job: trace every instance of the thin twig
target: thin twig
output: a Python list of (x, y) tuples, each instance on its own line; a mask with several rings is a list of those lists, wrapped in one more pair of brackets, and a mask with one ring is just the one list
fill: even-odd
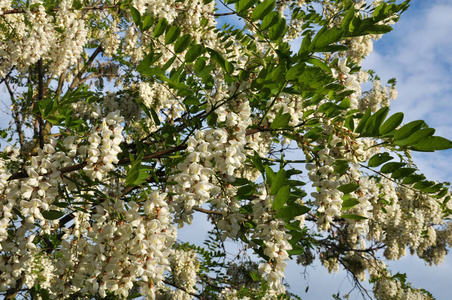
[(202, 208), (193, 208), (193, 210), (207, 214), (223, 215), (222, 214), (222, 213), (218, 211), (210, 210)]
[(202, 295), (196, 294), (197, 293), (188, 292), (186, 288), (178, 286), (174, 283), (167, 280), (163, 280), (164, 283), (168, 285), (170, 285), (178, 289), (183, 291), (188, 294), (202, 300), (205, 299)]
[[(43, 70), (43, 61), (41, 57), (38, 61), (38, 67), (37, 65), (38, 71), (38, 101), (42, 101), (44, 96), (43, 75), (44, 77)], [(37, 118), (38, 118), (39, 128), (39, 137), (38, 135), (39, 141), (39, 143), (41, 150), (44, 146), (44, 121), (41, 113), (39, 111)]]

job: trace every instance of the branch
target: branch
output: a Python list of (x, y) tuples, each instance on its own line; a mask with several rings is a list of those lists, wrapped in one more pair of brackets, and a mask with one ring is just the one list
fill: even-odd
[(222, 214), (222, 213), (218, 211), (210, 210), (202, 208), (193, 208), (193, 210), (207, 214), (223, 215)]
[(16, 283), (15, 288), (12, 288), (6, 292), (4, 300), (13, 300), (22, 287), (25, 282), (25, 277), (24, 275), (16, 281)]
[(164, 283), (168, 285), (170, 285), (178, 289), (183, 291), (188, 294), (202, 300), (205, 299), (207, 299), (202, 296), (203, 295), (199, 295), (191, 292), (188, 292), (186, 288), (180, 287), (178, 286), (174, 283), (167, 280), (163, 280)]
[(98, 54), (102, 51), (102, 47), (100, 46), (98, 46), (98, 47), (90, 57), (86, 63), (83, 67), (78, 73), (72, 82), (69, 88), (68, 87), (68, 92), (72, 91), (77, 85), (80, 81), (87, 68), (92, 64)]
[[(44, 94), (43, 77), (44, 76), (43, 71), (43, 61), (41, 57), (38, 61), (38, 101), (42, 101), (43, 99)], [(38, 117), (37, 115), (39, 126), (39, 137), (38, 135), (40, 148), (44, 148), (44, 121), (41, 113), (38, 113)]]

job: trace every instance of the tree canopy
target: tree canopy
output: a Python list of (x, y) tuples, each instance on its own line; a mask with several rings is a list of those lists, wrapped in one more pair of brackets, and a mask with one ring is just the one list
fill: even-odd
[[(0, 294), (6, 299), (132, 299), (302, 299), (285, 288), (284, 270), (289, 260), (295, 260), (303, 268), (318, 258), (329, 272), (346, 269), (364, 298), (391, 299), (432, 299), (430, 292), (411, 286), (405, 275), (388, 269), (385, 261), (404, 257), (408, 251), (431, 265), (441, 263), (452, 243), (451, 205), (448, 184), (427, 179), (410, 156), (412, 151), (430, 152), (452, 148), (452, 142), (440, 136), (422, 120), (404, 122), (403, 112), (390, 112), (390, 101), (397, 97), (396, 79), (383, 83), (374, 71), (361, 68), (362, 60), (372, 52), (373, 42), (389, 32), (409, 5), (409, 1), (295, 0), (164, 0), (93, 0), (0, 0), (0, 82), (10, 100), (9, 125), (1, 128), (0, 181)], [(178, 230), (201, 214), (207, 214), (211, 230), (202, 248), (178, 235)], [(228, 255), (224, 241), (237, 242), (237, 255)], [(360, 283), (369, 279), (374, 289), (368, 292)]]

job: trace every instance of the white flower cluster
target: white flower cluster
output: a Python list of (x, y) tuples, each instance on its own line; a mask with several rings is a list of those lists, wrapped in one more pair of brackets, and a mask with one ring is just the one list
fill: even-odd
[(63, 237), (62, 247), (58, 252), (55, 263), (58, 277), (54, 279), (51, 292), (55, 295), (66, 296), (77, 292), (105, 297), (107, 291), (113, 293), (119, 298), (126, 298), (134, 283), (138, 283), (141, 288), (141, 293), (150, 299), (154, 298), (156, 290), (163, 286), (164, 272), (170, 270), (168, 257), (171, 253), (171, 246), (174, 242), (176, 237), (176, 230), (171, 224), (171, 216), (166, 201), (166, 194), (153, 191), (144, 203), (128, 202), (117, 200), (114, 204), (107, 201), (94, 207), (92, 215), (80, 212), (75, 213), (74, 224), (71, 228), (65, 229), (66, 233)]
[[(34, 261), (30, 264), (28, 264), (28, 268), (24, 270), (25, 276), (25, 285), (31, 290), (37, 283), (43, 289), (47, 290), (51, 288), (51, 284), (55, 275), (55, 268), (50, 259), (47, 257), (36, 254)], [(33, 235), (28, 238), (32, 241), (35, 237)]]
[(178, 6), (177, 2), (173, 0), (168, 1), (152, 0), (131, 0), (131, 5), (137, 9), (142, 15), (146, 13), (151, 14), (154, 18), (158, 19), (162, 18), (166, 18), (169, 23), (173, 22), (177, 16), (178, 11), (174, 8)]
[(239, 212), (241, 207), (241, 202), (234, 197), (238, 189), (230, 184), (227, 184), (223, 192), (225, 197), (218, 197), (211, 200), (210, 203), (212, 205), (219, 211), (222, 213), (222, 218), (218, 220), (217, 225), (219, 229), (223, 232), (221, 237), (223, 241), (227, 238), (236, 238), (240, 232), (241, 227), (240, 226), (241, 222), (246, 218), (243, 214)]
[(52, 61), (49, 68), (51, 73), (57, 76), (63, 73), (68, 68), (76, 64), (84, 50), (85, 45), (88, 41), (87, 37), (88, 35), (88, 31), (85, 27), (85, 23), (82, 17), (72, 10), (72, 0), (63, 0), (60, 4), (60, 9), (57, 11), (55, 19), (55, 25), (61, 33), (56, 39), (48, 55), (48, 59)]
[(141, 109), (134, 96), (127, 92), (116, 93), (114, 92), (107, 92), (107, 93), (103, 101), (103, 106), (105, 109), (106, 113), (114, 112), (116, 111), (120, 111), (120, 115), (124, 118), (125, 121), (132, 122), (137, 121), (141, 119)]
[(196, 292), (195, 285), (196, 285), (197, 273), (199, 269), (199, 263), (197, 259), (196, 254), (193, 250), (188, 251), (182, 250), (175, 250), (169, 258), (171, 270), (171, 274), (176, 285), (176, 286), (184, 288), (186, 290), (177, 289), (171, 293), (172, 299), (189, 300), (193, 298), (189, 293)]
[[(103, 50), (103, 55), (110, 58), (117, 54), (117, 51), (120, 45), (121, 41), (120, 37), (117, 33), (109, 31), (103, 31), (100, 33), (99, 40)], [(111, 24), (111, 29), (113, 30), (117, 29), (117, 25), (118, 24), (115, 23)]]
[[(141, 100), (146, 106), (146, 107), (154, 109), (157, 114), (159, 114), (160, 121), (166, 121), (171, 122), (177, 118), (179, 118), (186, 109), (181, 104), (178, 99), (174, 97), (169, 88), (166, 84), (162, 83), (155, 82), (151, 84), (146, 82), (142, 82), (139, 86), (139, 95)], [(150, 130), (153, 131), (158, 130), (154, 120), (147, 118), (148, 125)], [(161, 116), (161, 112), (166, 118), (165, 120)]]
[(13, 30), (8, 34), (12, 34), (19, 38), (13, 39), (8, 39), (0, 44), (0, 58), (1, 56), (0, 73), (1, 77), (4, 77), (12, 66), (16, 66), (18, 70), (23, 71), (27, 70), (29, 66), (35, 64), (40, 58), (48, 53), (55, 42), (55, 36), (54, 29), (52, 25), (53, 17), (48, 15), (45, 10), (44, 6), (39, 5), (36, 12), (26, 11), (25, 15), (13, 16), (8, 15), (1, 17), (13, 24), (17, 24), (17, 26), (9, 26)]
[(317, 223), (319, 229), (326, 230), (329, 228), (335, 217), (341, 217), (342, 199), (343, 193), (336, 188), (340, 185), (339, 180), (340, 176), (334, 172), (334, 167), (333, 165), (335, 160), (329, 155), (329, 149), (325, 148), (318, 153), (320, 165), (310, 163), (306, 165), (309, 177), (312, 182), (312, 186), (317, 188), (317, 192), (312, 192), (311, 194), (314, 199), (314, 204), (318, 207), (316, 212), (320, 213)]
[(389, 100), (395, 100), (397, 97), (397, 91), (394, 87), (390, 87), (389, 93), (386, 86), (382, 86), (380, 80), (375, 80), (373, 83), (373, 89), (370, 91), (365, 93), (359, 103), (359, 110), (366, 111), (369, 107), (372, 112), (376, 112), (380, 107), (389, 107)]
[(420, 290), (411, 288), (403, 289), (399, 281), (392, 279), (388, 279), (384, 278), (377, 281), (374, 285), (373, 291), (376, 299), (382, 300), (386, 299), (405, 300), (427, 300), (432, 298), (427, 295)]
[(360, 78), (354, 73), (352, 74), (350, 73), (351, 69), (347, 65), (347, 58), (343, 58), (338, 61), (337, 68), (332, 68), (333, 76), (335, 78), (344, 86), (346, 90), (354, 91), (354, 93), (349, 96), (350, 102), (350, 109), (354, 109), (358, 108), (358, 100), (361, 95), (361, 86), (359, 80)]
[(253, 220), (256, 224), (256, 228), (252, 232), (252, 238), (262, 240), (265, 246), (263, 246), (264, 253), (269, 259), (268, 261), (260, 265), (259, 269), (262, 273), (266, 274), (269, 285), (272, 290), (268, 293), (274, 296), (284, 292), (285, 288), (281, 281), (284, 277), (284, 270), (287, 265), (286, 260), (290, 259), (287, 251), (293, 249), (289, 242), (291, 235), (287, 234), (284, 221), (274, 217), (274, 211), (272, 207), (274, 196), (268, 195), (262, 189), (260, 197), (252, 201), (253, 207)]
[[(246, 159), (244, 146), (246, 143), (246, 130), (250, 124), (250, 108), (248, 101), (238, 101), (236, 113), (232, 110), (219, 109), (215, 111), (218, 116), (218, 122), (225, 122), (227, 127), (225, 128), (202, 130), (195, 132), (194, 137), (189, 138), (187, 150), (189, 154), (183, 163), (178, 164), (177, 168), (181, 172), (173, 177), (179, 184), (174, 187), (174, 191), (177, 195), (174, 199), (176, 204), (175, 208), (177, 213), (182, 220), (190, 221), (192, 208), (196, 206), (199, 207), (209, 199), (214, 196), (218, 195), (221, 190), (213, 174), (218, 174), (227, 181), (234, 180), (235, 171), (242, 166)], [(185, 211), (189, 215), (184, 215)]]
[[(21, 72), (25, 72), (40, 59), (52, 61), (49, 67), (49, 72), (55, 76), (59, 75), (69, 67), (74, 65), (78, 60), (87, 41), (87, 31), (83, 20), (75, 13), (70, 10), (72, 7), (72, 1), (65, 0), (60, 3), (58, 11), (56, 13), (55, 18), (47, 14), (43, 5), (38, 5), (37, 9), (31, 11), (27, 9), (25, 14), (13, 15), (7, 15), (3, 17), (11, 24), (7, 28), (11, 28), (12, 32), (0, 32), (6, 36), (13, 36), (16, 38), (9, 38), (0, 44), (0, 53), (1, 61), (0, 74), (3, 78), (13, 65)], [(42, 1), (34, 1), (35, 4), (40, 4)]]
[[(37, 282), (48, 285), (48, 280), (52, 279), (53, 267), (49, 264), (45, 252), (41, 254), (40, 250), (34, 242), (36, 225), (40, 226), (40, 234), (48, 234), (55, 224), (46, 220), (42, 213), (50, 209), (62, 210), (52, 204), (58, 195), (58, 186), (63, 183), (60, 168), (72, 163), (72, 159), (62, 151), (56, 151), (57, 145), (57, 139), (51, 138), (49, 143), (44, 145), (43, 149), (38, 148), (36, 155), (32, 156), (30, 163), (25, 169), (28, 177), (20, 180), (5, 181), (11, 174), (5, 171), (2, 175), (3, 192), (5, 196), (0, 202), (1, 212), (0, 248), (6, 255), (0, 262), (1, 280), (0, 291), (4, 291), (10, 286), (15, 286), (15, 282), (23, 274), (26, 280), (26, 284), (31, 287)], [(18, 223), (12, 213), (14, 209), (20, 212), (22, 222)], [(17, 152), (12, 150), (11, 161), (17, 160)], [(8, 235), (7, 230), (11, 230), (12, 234)]]
[(118, 161), (117, 155), (122, 151), (119, 145), (122, 141), (123, 137), (121, 133), (123, 129), (122, 125), (123, 119), (119, 114), (119, 110), (114, 112), (110, 113), (104, 118), (99, 126), (93, 127), (92, 131), (88, 139), (90, 145), (85, 149), (87, 158), (87, 164), (83, 169), (86, 174), (93, 179), (102, 180), (105, 174), (112, 170)]

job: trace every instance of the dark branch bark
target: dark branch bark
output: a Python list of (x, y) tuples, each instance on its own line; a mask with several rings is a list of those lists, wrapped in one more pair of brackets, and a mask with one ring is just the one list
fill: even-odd
[(23, 276), (16, 281), (16, 285), (15, 287), (8, 290), (5, 295), (5, 300), (13, 300), (17, 294), (22, 288), (25, 282), (25, 276)]
[[(43, 62), (41, 57), (38, 61), (38, 67), (37, 65), (38, 71), (38, 101), (42, 101), (44, 96), (43, 75), (44, 77), (43, 70)], [(38, 116), (37, 115), (39, 126), (39, 142), (40, 148), (44, 148), (44, 133), (45, 135), (44, 128), (44, 121), (42, 116), (40, 112)]]
[(188, 294), (197, 298), (198, 299), (206, 299), (201, 295), (199, 295), (195, 293), (189, 292), (188, 292), (186, 288), (178, 286), (174, 283), (167, 280), (163, 280), (164, 283), (168, 285), (172, 286), (187, 293)]
[(69, 88), (68, 87), (68, 92), (69, 92), (76, 88), (81, 79), (81, 78), (86, 71), (87, 69), (93, 62), (97, 56), (102, 50), (102, 48), (103, 47), (99, 46), (98, 47), (90, 57), (86, 63), (83, 67), (78, 73), (72, 82)]

